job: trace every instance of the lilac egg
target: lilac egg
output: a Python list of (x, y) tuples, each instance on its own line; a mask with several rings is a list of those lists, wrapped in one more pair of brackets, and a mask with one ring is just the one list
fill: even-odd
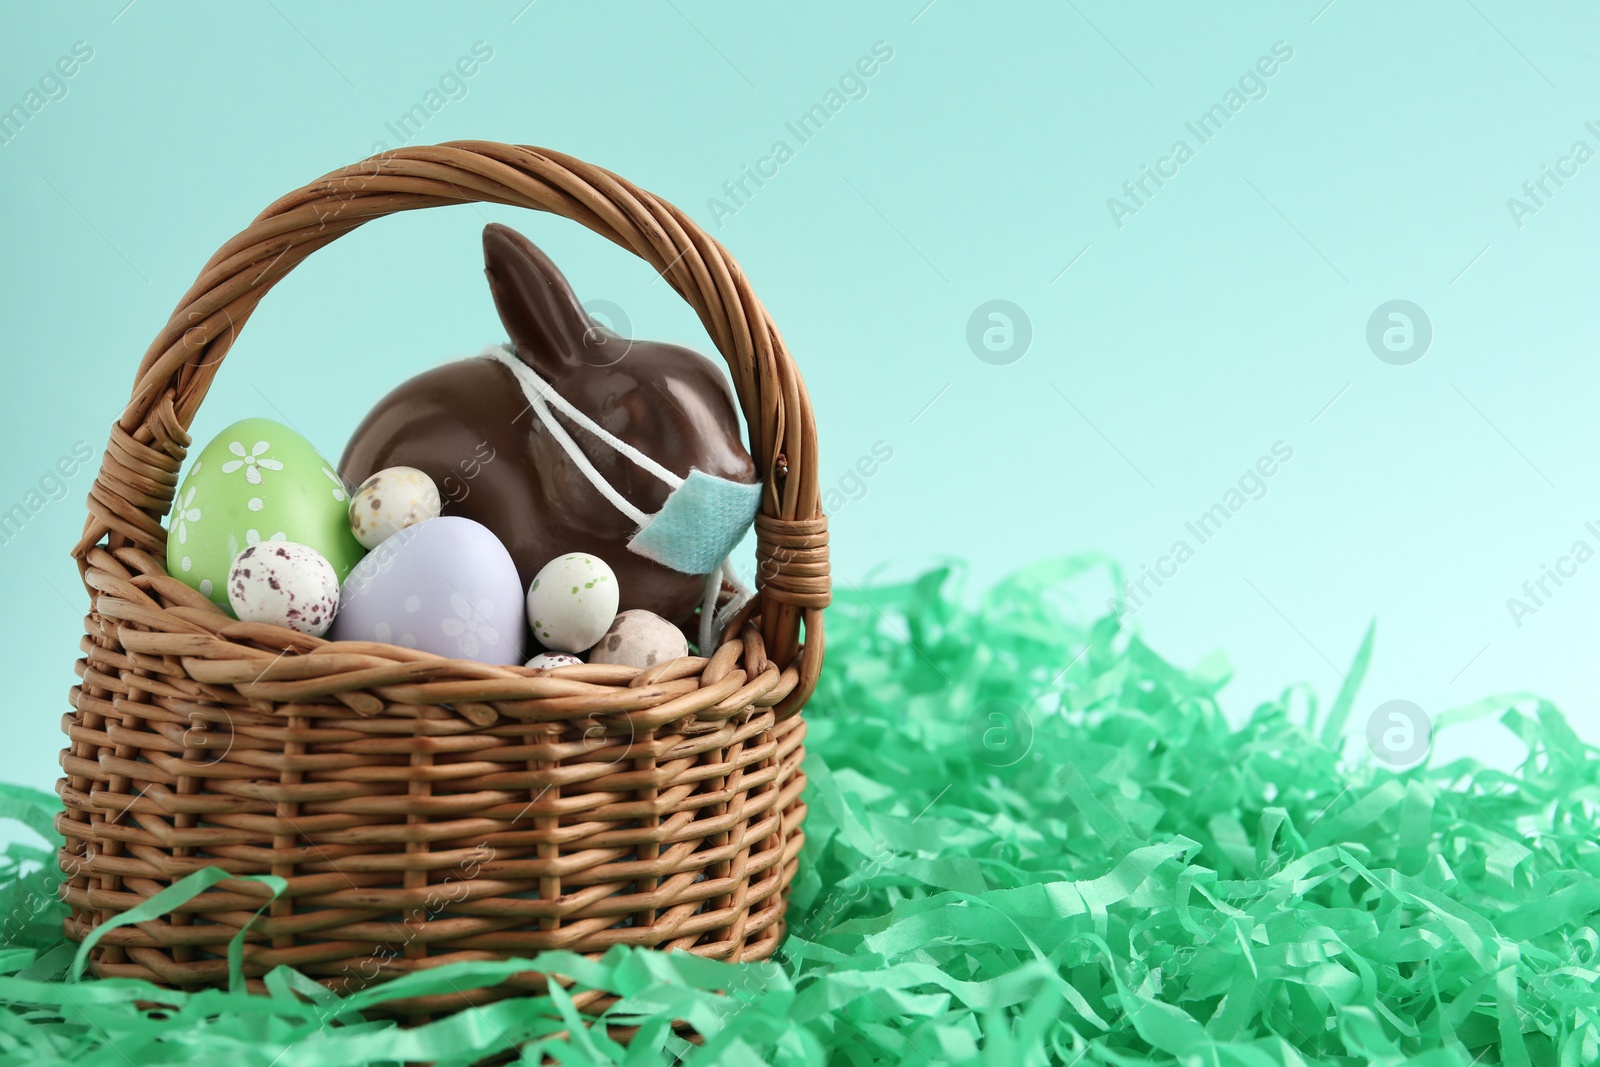
[(457, 516), (442, 516), (414, 524), (386, 539), (353, 569), (343, 588), (331, 640), (385, 642), (457, 659), (468, 659), (498, 665), (520, 665), (524, 660), (524, 598), (515, 564), (501, 542), (482, 524)]

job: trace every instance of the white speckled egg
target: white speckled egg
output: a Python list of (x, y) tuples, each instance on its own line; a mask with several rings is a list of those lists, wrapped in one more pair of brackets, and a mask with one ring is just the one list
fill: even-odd
[(312, 547), (290, 541), (268, 541), (246, 547), (235, 560), (228, 575), (227, 593), (231, 607), (240, 620), (284, 626), (314, 636), (322, 636), (333, 623), (339, 600), (339, 585), (337, 573), (329, 561)]
[(442, 506), (441, 496), (435, 483), (424, 471), (408, 466), (395, 466), (378, 471), (362, 482), (350, 498), (349, 513), (351, 529), (357, 541), (366, 548), (372, 549), (401, 530), (440, 515)]
[(527, 593), (527, 617), (534, 636), (545, 647), (557, 651), (580, 653), (590, 648), (603, 636), (616, 614), (620, 595), (616, 577), (609, 565), (597, 557), (584, 553), (569, 553), (555, 557), (539, 571)]
[(559, 652), (541, 652), (528, 660), (525, 666), (529, 668), (542, 669), (549, 669), (582, 664), (582, 660), (578, 657), (569, 653)]
[(632, 609), (618, 614), (605, 634), (599, 640), (590, 653), (589, 662), (645, 668), (688, 655), (687, 639), (680, 629), (658, 615), (643, 609)]

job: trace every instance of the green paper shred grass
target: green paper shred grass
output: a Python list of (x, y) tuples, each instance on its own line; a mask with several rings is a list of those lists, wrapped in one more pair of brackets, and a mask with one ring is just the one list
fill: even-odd
[[(127, 981), (65, 981), (76, 947), (62, 942), (49, 852), (13, 844), (1, 872), (0, 1063), (203, 1064), (339, 1067), (416, 1061), (653, 1064), (1153, 1064), (1585, 1065), (1600, 1062), (1600, 752), (1578, 740), (1555, 707), (1529, 696), (1493, 700), (1438, 717), (1435, 727), (1494, 713), (1528, 754), (1513, 774), (1462, 761), (1393, 771), (1339, 745), (1373, 642), (1369, 631), (1342, 690), (1325, 712), (1298, 686), (1231, 727), (1217, 707), (1226, 669), (1216, 660), (1187, 671), (1168, 664), (1109, 617), (1096, 620), (1068, 594), (1116, 571), (1095, 559), (1067, 559), (1022, 572), (967, 605), (951, 567), (905, 583), (847, 587), (828, 616), (828, 667), (810, 707), (808, 840), (790, 908), (791, 932), (777, 961), (742, 967), (619, 947), (597, 962), (551, 952), (530, 962), (621, 998), (597, 1026), (563, 994), (498, 1002), (408, 1029), (369, 1016), (384, 1000), (483, 986), (530, 963), (451, 965), (340, 999), (286, 968), (269, 976), (270, 996), (221, 991), (181, 994)], [(12, 787), (0, 792), (0, 811), (53, 839), (54, 798)]]

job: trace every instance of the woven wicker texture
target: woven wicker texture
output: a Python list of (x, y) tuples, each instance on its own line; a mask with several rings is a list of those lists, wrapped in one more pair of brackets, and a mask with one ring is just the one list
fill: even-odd
[[(815, 425), (804, 385), (776, 329), (732, 257), (678, 209), (609, 172), (549, 150), (477, 141), (396, 150), (328, 175), (279, 200), (214, 255), (143, 358), (128, 406), (113, 426), (75, 556), (92, 599), (61, 760), (67, 934), (76, 939), (200, 868), (285, 878), (289, 888), (252, 922), (271, 892), (261, 882), (227, 879), (164, 918), (109, 930), (94, 950), (93, 972), (190, 986), (226, 980), (226, 945), (244, 925), (247, 976), (287, 963), (340, 989), (446, 962), (528, 955), (552, 947), (596, 954), (617, 943), (679, 949), (727, 960), (763, 959), (775, 949), (802, 835), (802, 706), (819, 677), (829, 588), (826, 523), (819, 508)], [(727, 628), (715, 653), (637, 669), (589, 664), (546, 672), (445, 659), (390, 645), (328, 642), (281, 628), (235, 621), (164, 571), (166, 515), (190, 440), (187, 429), (226, 353), (263, 296), (307, 255), (368, 221), (399, 211), (477, 201), (541, 209), (575, 220), (647, 260), (695, 310), (729, 366), (765, 491), (757, 521), (757, 597)], [(540, 988), (545, 977), (528, 973), (507, 988)], [(409, 1006), (423, 1012), (455, 1006), (448, 999)]]

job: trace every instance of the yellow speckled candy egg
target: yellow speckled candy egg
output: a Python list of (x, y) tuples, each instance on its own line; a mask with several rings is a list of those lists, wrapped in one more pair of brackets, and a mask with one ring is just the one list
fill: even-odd
[(440, 515), (442, 506), (441, 496), (435, 483), (425, 472), (410, 466), (395, 466), (378, 471), (362, 482), (350, 499), (349, 519), (352, 532), (358, 543), (371, 550), (401, 530)]

